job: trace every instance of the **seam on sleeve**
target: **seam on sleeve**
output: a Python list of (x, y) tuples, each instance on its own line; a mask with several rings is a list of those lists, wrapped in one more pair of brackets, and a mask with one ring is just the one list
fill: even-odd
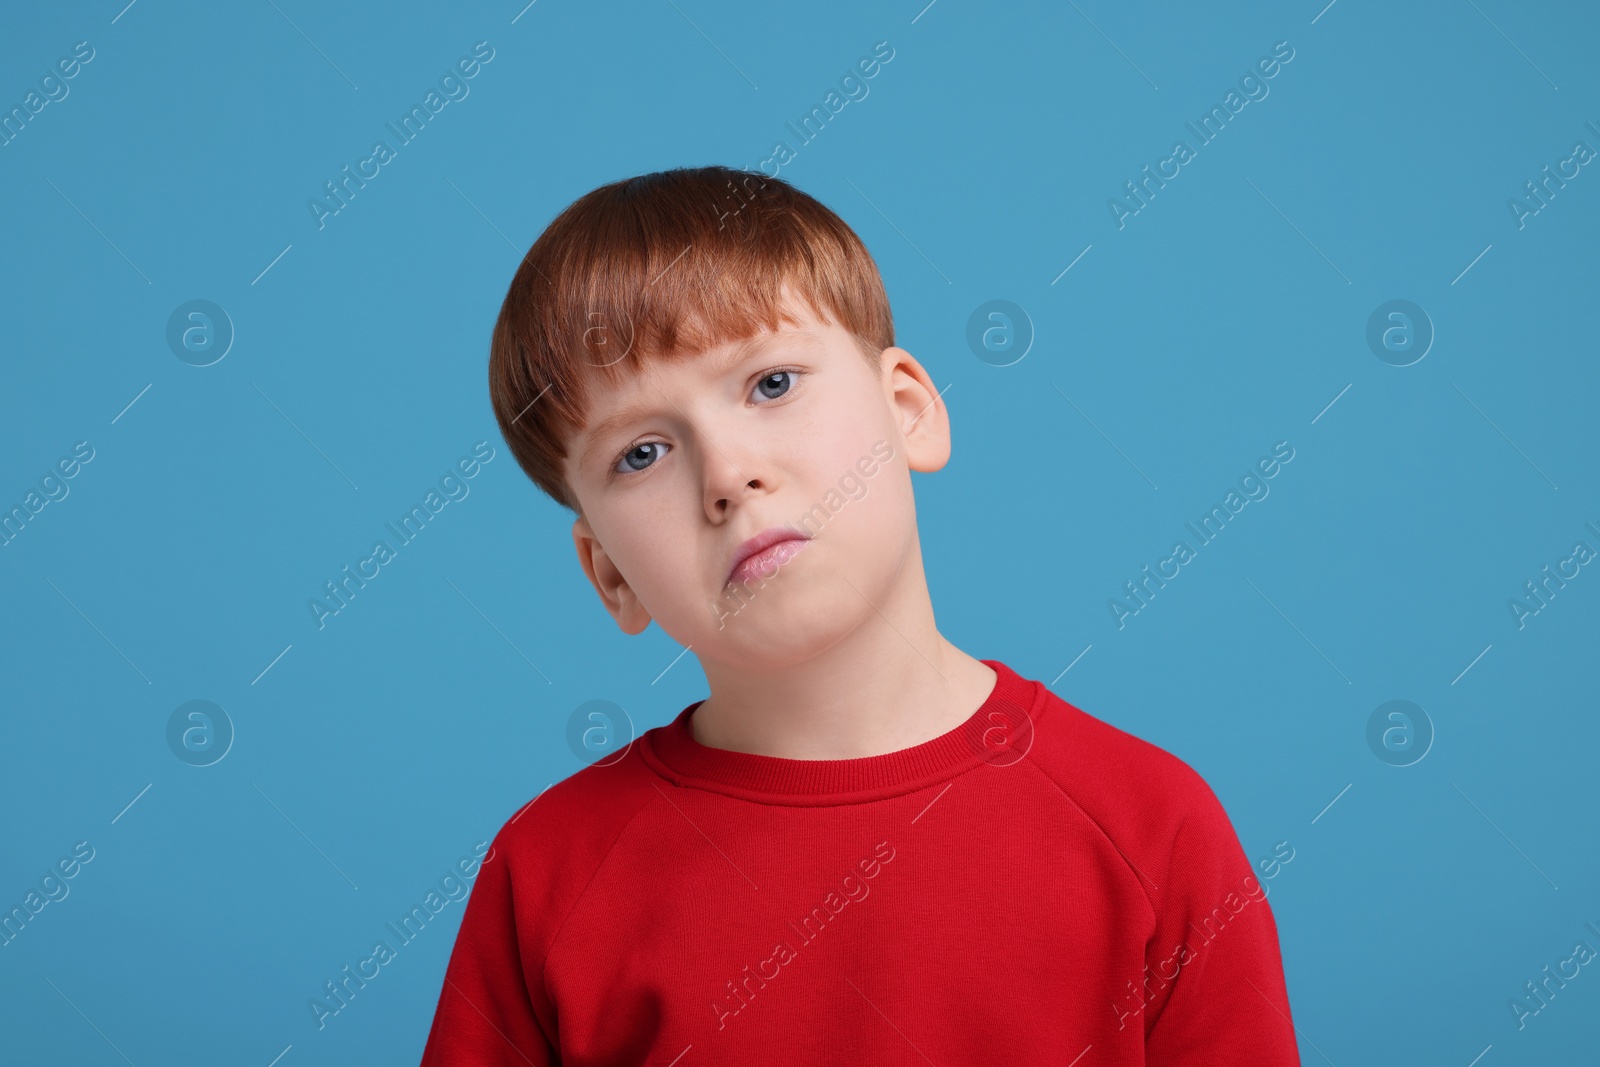
[[(1179, 973), (1174, 975), (1167, 990), (1160, 1003), (1147, 1017), (1145, 1023), (1145, 1030), (1147, 1037), (1155, 1028), (1164, 1014), (1178, 988), (1177, 982), (1181, 975), (1181, 966)], [(1188, 822), (1193, 806), (1185, 806), (1173, 836), (1168, 858), (1167, 871), (1171, 872), (1179, 841)], [(1170, 902), (1170, 881), (1168, 890), (1163, 891), (1162, 909)], [(1164, 910), (1156, 910), (1156, 927), (1160, 926)]]
[(541, 991), (547, 1004), (551, 1005), (553, 1012), (555, 1003), (549, 992), (547, 977), (549, 961), (555, 950), (561, 934), (610, 857), (632, 826), (651, 803), (653, 797), (645, 796), (636, 811), (631, 815), (594, 868), (584, 886), (560, 920), (544, 951), (540, 975)]
[(1026, 758), (1023, 762), (1033, 766), (1044, 779), (1064, 797), (1089, 825), (1093, 826), (1113, 849), (1132, 873), (1150, 909), (1153, 921), (1158, 920), (1160, 913), (1147, 885), (1155, 885), (1133, 862), (1121, 846), (1100, 823), (1083, 808), (1081, 804), (1047, 771), (1034, 760)]

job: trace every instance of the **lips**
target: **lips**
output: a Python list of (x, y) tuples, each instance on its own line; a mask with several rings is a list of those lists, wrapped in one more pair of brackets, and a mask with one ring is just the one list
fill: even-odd
[(770, 575), (807, 545), (809, 537), (793, 527), (782, 526), (770, 528), (742, 543), (735, 552), (726, 583), (747, 582)]

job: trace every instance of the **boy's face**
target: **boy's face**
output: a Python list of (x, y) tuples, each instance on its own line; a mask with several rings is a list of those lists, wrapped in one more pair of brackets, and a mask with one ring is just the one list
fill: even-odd
[[(868, 622), (879, 625), (918, 592), (926, 597), (909, 470), (937, 471), (949, 456), (948, 418), (933, 383), (918, 362), (901, 348), (884, 349), (874, 374), (848, 330), (823, 322), (785, 290), (785, 307), (801, 324), (715, 347), (677, 364), (656, 363), (616, 388), (595, 379), (587, 424), (570, 447), (565, 473), (583, 511), (572, 527), (580, 564), (623, 631), (636, 635), (654, 618), (667, 633), (702, 657), (747, 668), (788, 666), (818, 655)], [(762, 577), (729, 578), (740, 545), (775, 527), (791, 527), (805, 547)], [(628, 410), (634, 414), (608, 426), (608, 420)]]

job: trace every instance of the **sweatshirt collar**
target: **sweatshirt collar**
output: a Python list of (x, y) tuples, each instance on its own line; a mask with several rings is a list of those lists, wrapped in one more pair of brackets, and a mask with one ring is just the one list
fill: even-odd
[(672, 722), (648, 731), (641, 738), (640, 755), (653, 770), (676, 785), (703, 789), (761, 803), (812, 806), (860, 803), (915, 791), (986, 763), (1003, 764), (1023, 758), (1032, 742), (1034, 723), (1048, 691), (1038, 682), (1025, 679), (998, 660), (983, 660), (997, 674), (994, 688), (979, 708), (964, 722), (948, 732), (916, 746), (870, 757), (836, 760), (801, 760), (723, 750), (703, 745), (693, 737), (690, 719), (702, 700), (685, 707)]

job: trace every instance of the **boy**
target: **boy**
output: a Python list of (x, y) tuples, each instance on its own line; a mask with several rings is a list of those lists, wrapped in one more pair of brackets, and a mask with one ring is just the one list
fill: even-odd
[(550, 787), (502, 825), (468, 902), (442, 989), (423, 1064), (868, 1064), (1298, 1065), (1273, 916), (1222, 806), (1198, 774), (1174, 756), (1086, 714), (996, 659), (973, 659), (937, 632), (921, 559), (910, 473), (938, 471), (951, 454), (949, 415), (927, 370), (895, 341), (884, 284), (861, 241), (830, 209), (778, 179), (710, 166), (654, 173), (606, 185), (573, 202), (539, 237), (515, 274), (491, 338), (490, 385), (499, 427), (527, 475), (577, 516), (571, 530), (580, 565), (619, 627), (636, 635), (653, 620), (699, 657), (712, 693), (626, 748)]

